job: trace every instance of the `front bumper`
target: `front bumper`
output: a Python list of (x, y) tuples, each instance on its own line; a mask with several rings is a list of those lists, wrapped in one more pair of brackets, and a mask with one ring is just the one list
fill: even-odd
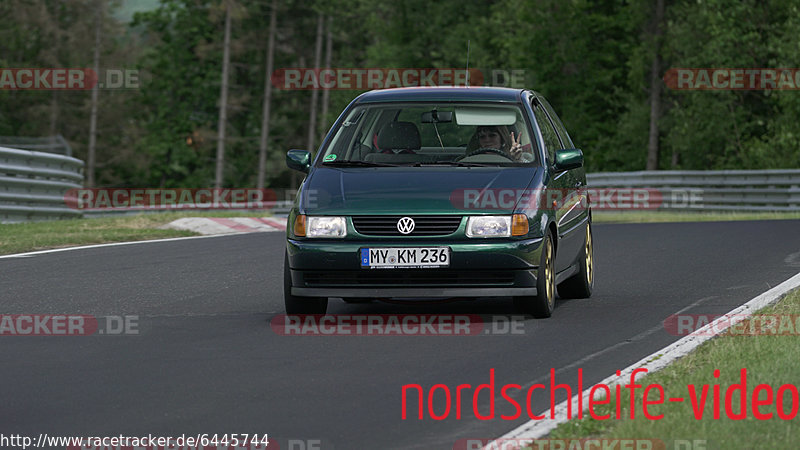
[[(483, 297), (536, 295), (536, 276), (541, 249), (541, 238), (536, 239), (492, 241), (482, 240), (451, 242), (427, 239), (417, 241), (386, 239), (364, 241), (288, 240), (287, 247), (293, 295), (312, 297), (393, 298)], [(359, 256), (361, 248), (396, 247), (449, 246), (451, 250), (450, 266), (445, 269), (365, 269), (360, 266)]]
[(370, 288), (366, 287), (360, 288), (304, 288), (292, 287), (292, 294), (297, 296), (318, 297), (363, 298), (400, 298), (415, 299), (438, 298), (469, 297), (469, 298), (480, 297), (530, 296), (537, 294), (534, 280), (534, 286), (526, 288), (517, 287), (513, 288)]

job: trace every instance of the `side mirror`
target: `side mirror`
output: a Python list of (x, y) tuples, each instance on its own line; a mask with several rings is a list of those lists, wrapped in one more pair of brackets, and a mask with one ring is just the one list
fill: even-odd
[(581, 149), (564, 149), (555, 151), (555, 158), (554, 169), (559, 172), (579, 168), (583, 166), (583, 155)]
[(287, 152), (286, 159), (286, 163), (289, 168), (295, 170), (306, 173), (308, 174), (311, 163), (311, 156), (310, 152), (303, 150), (292, 149)]

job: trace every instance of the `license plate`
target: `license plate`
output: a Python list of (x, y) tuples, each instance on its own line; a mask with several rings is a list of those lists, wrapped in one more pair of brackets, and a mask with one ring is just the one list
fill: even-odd
[(362, 268), (440, 268), (449, 267), (450, 257), (450, 251), (449, 247), (412, 247), (408, 248), (364, 248), (360, 249), (360, 262)]

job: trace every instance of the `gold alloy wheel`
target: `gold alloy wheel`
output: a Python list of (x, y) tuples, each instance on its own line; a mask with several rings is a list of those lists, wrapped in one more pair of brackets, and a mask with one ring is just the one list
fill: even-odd
[(545, 251), (546, 252), (545, 265), (546, 298), (549, 307), (552, 309), (554, 302), (555, 280), (553, 266), (553, 251), (552, 242), (548, 239)]
[(585, 254), (586, 274), (588, 286), (593, 286), (593, 252), (591, 227), (587, 223), (587, 232)]

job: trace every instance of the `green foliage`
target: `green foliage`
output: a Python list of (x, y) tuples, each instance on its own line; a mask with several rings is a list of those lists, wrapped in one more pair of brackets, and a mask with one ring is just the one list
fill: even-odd
[[(493, 70), (522, 71), (524, 86), (542, 92), (557, 110), (576, 144), (584, 150), (589, 171), (641, 170), (645, 168), (650, 121), (650, 72), (655, 56), (661, 59), (660, 75), (672, 67), (731, 68), (796, 67), (800, 52), (795, 36), (800, 24), (797, 3), (783, 0), (668, 0), (660, 40), (654, 33), (655, 0), (539, 0), (499, 0), (484, 2), (405, 0), (292, 0), (279, 2), (275, 69), (313, 66), (318, 12), (332, 19), (333, 67), (461, 68), (465, 65), (469, 40), (471, 67), (483, 70), (488, 84)], [(101, 66), (140, 69), (141, 88), (123, 92), (101, 91), (98, 130), (98, 180), (101, 185), (158, 186), (206, 186), (213, 183), (221, 70), (224, 11), (223, 0), (162, 0), (147, 7), (121, 0), (111, 4), (104, 19)], [(795, 91), (679, 91), (663, 89), (658, 130), (661, 149), (660, 168), (711, 169), (800, 167), (800, 98)], [(264, 89), (266, 49), (272, 0), (232, 0), (233, 16), (225, 175), (227, 186), (250, 186), (255, 184)], [(90, 67), (93, 47), (94, 0), (6, 0), (0, 4), (0, 67)], [(84, 157), (88, 135), (89, 92), (0, 91), (0, 135), (65, 135), (79, 157)], [(306, 147), (311, 91), (273, 90), (266, 182), (273, 187), (288, 186), (291, 174), (282, 163), (286, 149)], [(318, 117), (315, 147), (341, 111), (360, 92), (339, 90), (329, 92), (327, 115)], [(127, 19), (135, 9), (131, 23), (123, 25), (114, 17)]]
[[(665, 119), (664, 145), (668, 152), (679, 152), (683, 169), (752, 169), (798, 167), (797, 121), (786, 117), (798, 108), (797, 91), (689, 91), (667, 93), (669, 109)], [(795, 38), (798, 22), (797, 6), (791, 2), (749, 0), (733, 3), (720, 0), (705, 0), (698, 2), (681, 2), (671, 8), (665, 54), (674, 67), (764, 68), (796, 67), (798, 49)]]
[(138, 151), (149, 156), (150, 163), (141, 181), (146, 185), (160, 185), (170, 187), (193, 185), (198, 186), (209, 185), (214, 168), (208, 162), (211, 155), (209, 145), (187, 145), (187, 138), (199, 140), (195, 130), (214, 127), (217, 100), (220, 71), (220, 49), (213, 45), (218, 40), (219, 18), (212, 16), (212, 3), (189, 0), (164, 0), (158, 9), (134, 15), (133, 26), (144, 26), (144, 39), (149, 43), (148, 51), (141, 56), (140, 69), (150, 74), (149, 81), (142, 86), (138, 101), (142, 108), (138, 115), (147, 132), (137, 144)]

